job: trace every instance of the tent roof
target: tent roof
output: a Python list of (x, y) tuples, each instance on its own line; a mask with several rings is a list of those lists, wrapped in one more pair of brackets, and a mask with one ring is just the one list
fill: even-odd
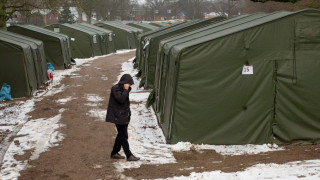
[(16, 27), (14, 26), (22, 28), (35, 32), (43, 34), (51, 37), (58, 38), (60, 40), (62, 40), (66, 38), (66, 36), (60, 34), (55, 32), (38, 27), (30, 25), (14, 25), (11, 27)]
[(160, 28), (146, 23), (140, 23), (127, 21), (127, 22), (124, 23), (129, 24), (131, 23), (136, 25), (139, 26), (150, 29), (151, 30), (155, 30)]
[(313, 9), (305, 9), (307, 10), (303, 10), (295, 12), (279, 12), (271, 14), (266, 15), (268, 16), (263, 16), (262, 18), (258, 18), (252, 21), (247, 22), (231, 28), (226, 29), (222, 31), (195, 39), (178, 45), (174, 46), (172, 51), (175, 56), (177, 56), (179, 52), (183, 49), (191, 47), (200, 44), (220, 38), (236, 33), (252, 28), (258, 26), (277, 20), (293, 15), (305, 12), (311, 11), (315, 11), (320, 12), (319, 10)]
[(159, 36), (166, 34), (170, 32), (177, 31), (181, 29), (188, 28), (190, 26), (203, 22), (208, 22), (208, 23), (216, 19), (216, 18), (220, 18), (222, 17), (217, 17), (215, 18), (205, 19), (197, 20), (185, 23), (179, 24), (170, 28), (166, 28), (161, 31), (158, 32), (150, 35), (145, 38), (148, 38), (149, 39)]
[(78, 27), (88, 31), (91, 31), (97, 33), (101, 35), (107, 35), (107, 33), (96, 29), (91, 28), (87, 26), (85, 26), (81, 24), (72, 24), (72, 26)]
[(6, 42), (10, 44), (11, 44), (21, 47), (23, 49), (30, 49), (30, 45), (28, 43), (24, 43), (17, 41), (13, 38), (9, 36), (5, 37), (0, 36), (0, 41)]
[(178, 34), (177, 36), (173, 36), (163, 40), (159, 43), (161, 48), (165, 43), (165, 53), (168, 53), (171, 47), (175, 45), (193, 40), (201, 37), (222, 31), (226, 29), (235, 27), (244, 23), (245, 23), (261, 18), (265, 16), (268, 16), (268, 14), (256, 13), (258, 14), (249, 15), (245, 15), (234, 17), (218, 23), (203, 27), (199, 29), (192, 31), (187, 32), (182, 34)]
[(139, 35), (141, 38), (148, 36), (152, 34), (154, 34), (158, 32), (163, 31), (163, 30), (172, 28), (180, 24), (174, 24), (174, 25), (162, 27), (163, 28), (159, 28), (155, 30), (151, 31), (145, 32)]
[(143, 32), (143, 30), (138, 28), (137, 28), (124, 24), (120, 21), (106, 21), (110, 23), (110, 24), (114, 24), (117, 25), (126, 29), (129, 29), (133, 31), (134, 32)]
[(108, 21), (101, 21), (95, 24), (103, 23), (101, 24), (105, 24), (111, 26), (115, 28), (123, 30), (129, 32), (134, 32), (132, 30), (128, 29), (125, 28), (117, 24), (111, 23)]
[(25, 40), (30, 41), (38, 45), (43, 45), (43, 42), (37, 39), (32, 38), (27, 36), (22, 35), (17, 33), (11, 32), (0, 30), (0, 34), (8, 35), (10, 37), (15, 37)]
[(66, 35), (51, 31), (47, 29), (40, 27), (32, 25), (24, 25), (31, 29), (41, 32), (45, 34), (49, 34), (56, 37), (60, 37), (68, 39), (69, 37)]
[(107, 33), (113, 33), (113, 31), (102, 28), (91, 24), (84, 23), (80, 23), (81, 25), (92, 28), (92, 29), (96, 29)]
[[(74, 30), (83, 32), (93, 36), (94, 35), (98, 34), (97, 33), (93, 31), (87, 30), (83, 28), (75, 26), (71, 24), (63, 23), (65, 24), (58, 24), (59, 26), (63, 26), (69, 28), (74, 29)], [(53, 25), (55, 25), (54, 23)]]

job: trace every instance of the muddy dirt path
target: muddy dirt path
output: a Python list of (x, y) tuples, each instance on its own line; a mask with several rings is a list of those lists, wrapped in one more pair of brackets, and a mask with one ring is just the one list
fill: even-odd
[[(98, 101), (98, 105), (93, 108), (106, 110), (110, 90), (121, 71), (121, 64), (131, 58), (135, 56), (135, 52), (113, 55), (95, 60), (90, 66), (85, 66), (79, 71), (74, 73), (76, 77), (65, 78), (60, 85), (66, 87), (64, 91), (49, 97), (45, 97), (42, 101), (36, 102), (34, 111), (28, 114), (34, 119), (43, 118), (48, 118), (56, 115), (60, 109), (64, 108), (60, 122), (65, 125), (61, 130), (65, 138), (57, 147), (50, 148), (50, 151), (41, 154), (39, 159), (29, 162), (32, 167), (22, 171), (19, 179), (23, 180), (40, 179), (114, 179), (118, 176), (114, 169), (112, 162), (109, 157), (116, 132), (113, 125), (89, 116), (87, 114), (92, 108), (87, 100), (88, 93), (94, 97), (98, 96), (104, 98), (102, 101)], [(55, 101), (72, 96), (73, 100), (61, 105)]]

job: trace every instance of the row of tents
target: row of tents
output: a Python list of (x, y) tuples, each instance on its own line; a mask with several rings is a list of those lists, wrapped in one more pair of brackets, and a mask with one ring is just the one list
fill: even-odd
[(141, 78), (140, 85), (147, 89), (153, 89), (148, 99), (148, 104), (153, 106), (162, 129), (168, 143), (174, 143), (185, 141), (200, 144), (253, 144), (276, 143), (320, 143), (320, 60), (320, 10), (307, 9), (302, 11), (292, 12), (277, 12), (268, 14), (262, 13), (243, 15), (229, 19), (217, 18), (196, 21), (173, 25), (169, 27), (148, 32), (140, 35), (134, 65), (140, 72), (136, 75)]
[[(118, 49), (129, 49), (136, 48), (137, 42), (137, 36), (142, 33), (160, 28), (160, 27), (142, 23), (124, 22), (105, 22), (94, 25), (84, 23), (74, 24), (55, 24), (49, 25), (43, 28), (30, 25), (13, 25), (8, 27), (8, 31), (0, 31), (0, 53), (1, 57), (0, 66), (0, 85), (7, 83), (12, 87), (12, 97), (29, 97), (33, 95), (35, 91), (44, 86), (49, 79), (47, 63), (51, 63), (55, 69), (62, 70), (70, 67), (71, 61), (75, 58), (86, 58), (113, 53)], [(133, 26), (125, 25), (125, 23), (135, 24)], [(105, 24), (111, 24), (107, 26), (102, 26)]]

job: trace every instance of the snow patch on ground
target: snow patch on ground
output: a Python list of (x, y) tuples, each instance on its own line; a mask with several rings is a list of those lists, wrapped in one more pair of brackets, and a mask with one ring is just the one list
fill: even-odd
[(90, 109), (92, 110), (88, 110), (90, 111), (85, 114), (91, 117), (97, 118), (98, 121), (105, 121), (106, 115), (106, 110), (102, 109)]
[(280, 165), (278, 164), (259, 164), (246, 169), (242, 171), (231, 173), (225, 173), (220, 171), (216, 171), (199, 173), (192, 172), (189, 176), (183, 176), (168, 178), (165, 180), (178, 180), (201, 179), (208, 179), (231, 180), (261, 180), (270, 179), (281, 180), (286, 179), (290, 180), (299, 179), (316, 180), (320, 179), (320, 160), (310, 160), (308, 161), (300, 161), (292, 162)]
[(92, 102), (100, 102), (104, 100), (105, 99), (97, 95), (93, 94), (87, 94), (87, 101)]
[(91, 103), (85, 103), (84, 105), (86, 106), (95, 107), (101, 104)]
[[(42, 118), (28, 121), (24, 125), (20, 130), (14, 140), (10, 145), (4, 157), (1, 171), (1, 175), (2, 179), (16, 179), (20, 174), (19, 172), (27, 167), (28, 159), (32, 160), (37, 159), (42, 152), (47, 151), (50, 147), (58, 145), (56, 143), (62, 140), (63, 137), (58, 131), (61, 127), (59, 122), (64, 111), (64, 109), (60, 109), (59, 114), (51, 118), (46, 119)], [(31, 151), (30, 157), (26, 157), (24, 161), (20, 161), (16, 160), (16, 156), (20, 156), (24, 155), (27, 151)]]
[(75, 98), (74, 98), (70, 96), (70, 97), (65, 98), (57, 100), (56, 102), (60, 104), (65, 104), (70, 101), (74, 99), (77, 99)]
[(146, 102), (150, 93), (148, 92), (146, 93), (131, 93), (130, 96), (130, 101), (141, 102)]
[(265, 152), (276, 151), (284, 150), (284, 149), (275, 144), (251, 145), (253, 144), (243, 145), (227, 145), (229, 146), (223, 145), (195, 145), (188, 142), (180, 142), (178, 143), (170, 146), (171, 150), (174, 151), (189, 151), (193, 149), (196, 150), (214, 150), (218, 153), (222, 154), (223, 155), (234, 155), (253, 154), (257, 154)]
[(108, 77), (104, 75), (101, 77), (102, 80), (107, 81), (108, 79)]
[[(27, 114), (27, 113), (32, 111), (34, 108), (34, 101), (30, 100), (28, 100), (24, 102), (20, 101), (22, 102), (13, 103), (7, 107), (3, 109), (1, 109), (0, 114), (0, 125), (14, 125), (21, 124), (25, 122), (26, 122), (29, 117)], [(5, 104), (1, 105), (2, 106)]]

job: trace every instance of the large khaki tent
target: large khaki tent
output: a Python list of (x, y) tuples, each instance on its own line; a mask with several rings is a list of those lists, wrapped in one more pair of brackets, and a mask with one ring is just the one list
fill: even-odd
[(100, 42), (101, 43), (100, 35), (95, 32), (91, 31), (90, 31), (74, 26), (70, 24), (52, 24), (45, 27), (45, 28), (55, 32), (58, 32), (66, 35), (70, 37), (71, 43), (72, 54), (74, 58), (86, 58), (103, 55), (102, 54)]
[(136, 47), (134, 39), (134, 32), (130, 30), (124, 28), (120, 26), (112, 24), (108, 22), (104, 21), (105, 22), (99, 22), (95, 24), (96, 26), (110, 30), (114, 32), (114, 38), (116, 49), (133, 49)]
[(85, 23), (81, 23), (82, 26), (90, 27), (90, 28), (94, 29), (107, 33), (107, 41), (108, 53), (112, 53), (116, 52), (115, 44), (114, 39), (114, 33), (110, 30), (105, 29), (91, 24)]
[(16, 98), (21, 97), (28, 97), (32, 96), (37, 89), (37, 83), (36, 70), (35, 70), (33, 54), (32, 49), (29, 43), (24, 43), (17, 41), (13, 38), (9, 36), (7, 37), (0, 36), (0, 52), (1, 56), (0, 61), (0, 84), (6, 83), (11, 86), (11, 93), (12, 97)]
[(238, 23), (234, 20), (211, 29), (211, 34), (195, 36), (184, 41), (177, 39), (180, 43), (171, 42), (172, 45), (165, 46), (162, 63), (160, 78), (165, 78), (164, 93), (161, 97), (162, 105), (157, 114), (163, 131), (169, 143), (176, 143), (180, 141), (186, 141), (201, 144), (246, 144), (281, 143), (320, 143), (320, 85), (319, 81), (320, 73), (320, 10), (304, 10), (297, 12), (281, 12), (264, 15), (244, 16), (237, 19)]
[(152, 34), (144, 38), (145, 46), (144, 55), (142, 56), (138, 56), (141, 58), (139, 64), (141, 64), (140, 69), (138, 69), (142, 71), (142, 78), (141, 82), (139, 86), (143, 86), (148, 89), (153, 87), (155, 71), (155, 66), (156, 62), (157, 52), (159, 45), (160, 40), (172, 36), (189, 31), (218, 22), (224, 19), (223, 17), (215, 17), (217, 18), (212, 18), (203, 20), (199, 20), (181, 24), (174, 26), (170, 28), (167, 28)]
[(0, 31), (0, 37), (6, 37), (21, 43), (25, 43), (29, 45), (30, 45), (32, 52), (34, 64), (35, 71), (37, 83), (37, 88), (39, 88), (43, 86), (49, 79), (47, 71), (47, 66), (45, 53), (44, 49), (43, 42), (36, 39), (31, 38), (18, 34), (6, 31)]
[(71, 63), (71, 53), (69, 49), (70, 46), (69, 41), (67, 36), (52, 32), (48, 30), (38, 27), (30, 25), (16, 25), (8, 27), (8, 31), (14, 32), (19, 34), (37, 39), (42, 41), (44, 45), (44, 48), (47, 62), (50, 62), (57, 69), (64, 69), (68, 67)]

